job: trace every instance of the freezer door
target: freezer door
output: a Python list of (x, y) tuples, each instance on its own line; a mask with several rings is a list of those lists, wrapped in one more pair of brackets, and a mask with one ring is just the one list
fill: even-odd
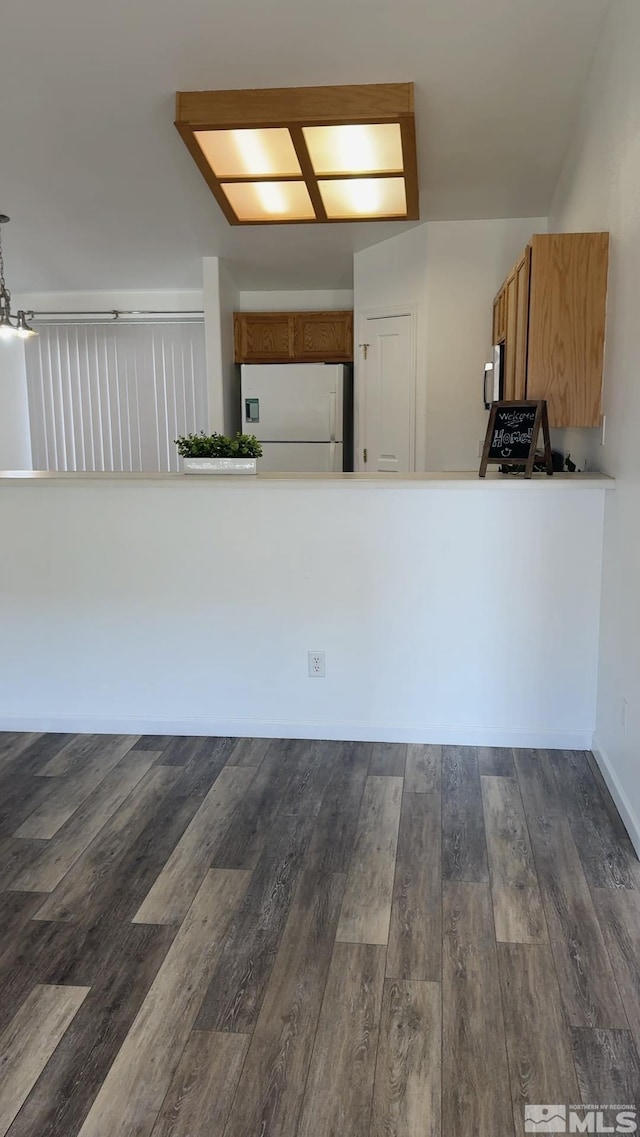
[(263, 443), (263, 456), (257, 462), (257, 472), (289, 472), (293, 473), (316, 472), (343, 472), (343, 447), (341, 443)]
[(260, 441), (277, 442), (343, 442), (343, 365), (304, 364), (306, 365), (242, 365), (242, 419), (244, 432), (254, 434)]

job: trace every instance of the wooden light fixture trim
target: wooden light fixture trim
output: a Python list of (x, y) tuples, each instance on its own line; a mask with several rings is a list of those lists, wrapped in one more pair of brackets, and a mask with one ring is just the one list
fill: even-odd
[[(230, 225), (329, 223), (364, 221), (419, 220), (419, 204), (413, 83), (251, 90), (188, 92), (178, 92), (176, 98), (176, 127)], [(316, 174), (302, 129), (309, 126), (377, 125), (387, 123), (399, 124), (401, 139), (403, 168), (395, 175), (404, 179), (407, 212), (385, 216), (364, 213), (342, 218), (327, 217), (318, 182), (389, 178), (390, 172)], [(283, 128), (288, 128), (300, 167), (301, 174), (277, 175), (217, 176), (205, 156), (196, 136), (199, 131)], [(222, 184), (301, 181), (306, 185), (316, 217), (304, 221), (275, 215), (271, 218), (242, 220), (235, 214)]]

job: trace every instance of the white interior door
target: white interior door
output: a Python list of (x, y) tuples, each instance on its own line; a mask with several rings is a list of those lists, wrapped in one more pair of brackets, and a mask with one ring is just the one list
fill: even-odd
[(362, 408), (361, 417), (359, 465), (361, 470), (395, 473), (413, 472), (414, 466), (414, 438), (415, 372), (412, 327), (412, 316), (405, 314), (377, 318), (371, 317), (363, 319), (361, 343), (366, 344), (366, 360), (363, 351), (359, 359), (359, 400)]

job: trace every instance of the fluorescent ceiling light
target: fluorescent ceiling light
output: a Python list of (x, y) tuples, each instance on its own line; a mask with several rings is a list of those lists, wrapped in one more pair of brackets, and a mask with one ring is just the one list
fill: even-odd
[(406, 196), (404, 179), (399, 176), (394, 178), (355, 178), (325, 181), (321, 179), (318, 183), (327, 217), (332, 220), (390, 217), (406, 217)]
[(248, 129), (195, 131), (195, 136), (211, 169), (218, 178), (245, 177), (301, 176), (301, 171), (289, 130), (285, 128), (273, 129)]
[(273, 182), (263, 181), (251, 182), (222, 183), (221, 186), (237, 218), (242, 222), (269, 221), (273, 222), (292, 221), (315, 221), (315, 213), (306, 184), (302, 181)]
[(374, 173), (403, 173), (403, 161), (401, 131), (398, 123), (385, 124), (368, 124), (303, 127), (303, 134), (316, 175)]
[(176, 126), (229, 224), (323, 223), (348, 220), (419, 219), (419, 202), (413, 83), (392, 83), (362, 85), (178, 92), (176, 103)]

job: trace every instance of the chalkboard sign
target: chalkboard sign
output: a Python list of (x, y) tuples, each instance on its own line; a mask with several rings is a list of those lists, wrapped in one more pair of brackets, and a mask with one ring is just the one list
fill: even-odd
[(479, 474), (484, 478), (488, 463), (515, 465), (525, 466), (525, 476), (529, 479), (532, 475), (540, 429), (543, 429), (546, 471), (549, 476), (553, 474), (546, 400), (521, 402), (501, 401), (492, 404)]

